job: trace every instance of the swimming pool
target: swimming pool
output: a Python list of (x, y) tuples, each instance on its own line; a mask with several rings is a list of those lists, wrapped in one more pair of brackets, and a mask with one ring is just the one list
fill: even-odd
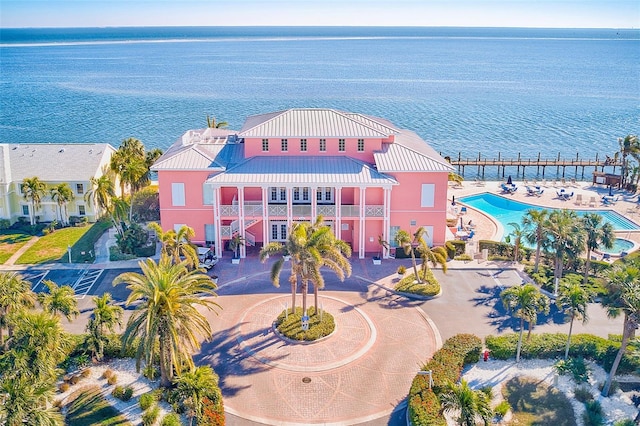
[(598, 249), (599, 252), (615, 255), (619, 255), (622, 253), (630, 253), (635, 246), (634, 242), (626, 239), (620, 238), (616, 238), (613, 243), (612, 248), (607, 248), (601, 245)]
[[(530, 209), (541, 210), (546, 208), (509, 199), (495, 194), (487, 193), (482, 193), (476, 195), (464, 197), (458, 200), (458, 201), (482, 212), (494, 218), (502, 227), (505, 234), (511, 232), (512, 227), (507, 224), (511, 223), (516, 223), (521, 225), (524, 214)], [(603, 217), (604, 221), (611, 224), (615, 231), (622, 231), (639, 230), (640, 226), (615, 211), (609, 210), (575, 210), (578, 215), (582, 216), (587, 213), (597, 213)]]

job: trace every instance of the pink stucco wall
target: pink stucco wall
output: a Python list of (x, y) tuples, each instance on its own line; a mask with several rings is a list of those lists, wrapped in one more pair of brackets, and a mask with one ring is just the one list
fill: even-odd
[[(334, 156), (346, 156), (364, 161), (369, 163), (373, 163), (373, 152), (381, 150), (383, 138), (364, 138), (364, 151), (360, 152), (357, 150), (358, 146), (358, 138), (345, 138), (345, 151), (339, 151), (339, 142), (338, 138), (326, 138), (326, 152), (319, 151), (320, 138), (307, 138), (307, 151), (301, 151), (301, 138), (287, 138), (287, 148), (286, 155), (293, 155)], [(262, 138), (245, 138), (245, 156), (248, 158), (256, 156), (279, 156), (283, 154), (281, 147), (281, 138), (269, 138), (269, 152), (262, 150)]]

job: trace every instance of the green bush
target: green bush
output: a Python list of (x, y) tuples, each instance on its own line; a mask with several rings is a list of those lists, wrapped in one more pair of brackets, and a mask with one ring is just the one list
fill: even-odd
[(468, 334), (459, 334), (448, 339), (439, 350), (435, 352), (431, 360), (422, 367), (423, 371), (431, 370), (434, 383), (433, 389), (429, 389), (429, 377), (425, 375), (416, 375), (412, 383), (409, 393), (409, 416), (413, 425), (445, 425), (446, 423), (440, 412), (440, 403), (437, 395), (448, 382), (457, 382), (461, 374), (463, 366), (468, 363), (478, 362), (482, 346), (482, 340), (476, 336)]
[(125, 390), (123, 386), (119, 386), (118, 384), (112, 391), (112, 396), (121, 400)]
[(0, 230), (5, 230), (10, 228), (11, 224), (9, 219), (0, 219)]
[(70, 389), (70, 384), (65, 382), (62, 382), (58, 387), (58, 391), (61, 393), (63, 393)]
[(110, 257), (110, 261), (116, 261), (129, 260), (136, 259), (136, 256), (133, 254), (126, 254), (121, 252), (118, 246), (110, 246), (109, 249)]
[(335, 324), (334, 317), (330, 314), (324, 311), (322, 313), (322, 320), (320, 320), (320, 315), (315, 315), (315, 307), (310, 307), (307, 312), (309, 319), (308, 330), (303, 330), (301, 324), (303, 314), (302, 307), (297, 307), (295, 313), (287, 312), (283, 311), (277, 318), (275, 324), (278, 331), (286, 337), (294, 340), (305, 341), (313, 341), (329, 335), (335, 330)]
[(397, 269), (397, 273), (401, 275), (404, 275), (406, 272), (406, 267), (404, 265), (400, 265)]
[(182, 423), (180, 419), (180, 416), (175, 413), (170, 413), (166, 415), (165, 415), (162, 420), (161, 422), (161, 426), (182, 426)]
[(633, 420), (629, 419), (623, 419), (625, 420), (620, 420), (615, 422), (614, 425), (615, 426), (636, 426), (636, 424)]
[(450, 243), (445, 247), (448, 253), (448, 257), (452, 259), (465, 254), (466, 250), (466, 242), (459, 240), (453, 240), (448, 242)]
[(135, 254), (135, 250), (146, 245), (148, 238), (148, 232), (137, 223), (133, 223), (124, 231), (123, 235), (116, 235), (117, 245), (122, 253), (131, 254)]
[(156, 245), (154, 242), (153, 244), (135, 248), (134, 252), (137, 257), (153, 257), (156, 253)]
[(588, 381), (589, 370), (582, 357), (578, 357), (576, 358), (569, 358), (565, 360), (560, 360), (555, 363), (554, 367), (557, 372), (561, 375), (571, 374), (574, 380), (577, 384), (584, 383)]
[(604, 416), (601, 405), (599, 401), (592, 400), (585, 403), (585, 408), (586, 410), (583, 414), (583, 421), (585, 426), (601, 426), (605, 424), (604, 420)]
[(419, 272), (424, 279), (423, 283), (419, 283), (415, 282), (415, 274), (411, 273), (407, 276), (401, 279), (395, 286), (395, 291), (429, 297), (439, 294), (441, 289), (440, 285), (430, 269), (428, 270)]
[[(587, 334), (577, 334), (572, 336), (570, 351), (571, 357), (581, 357), (592, 360), (601, 366), (606, 370), (610, 369), (620, 347), (620, 343), (613, 340)], [(526, 359), (542, 358), (546, 359), (563, 357), (568, 335), (560, 333), (544, 333), (542, 334), (532, 334), (530, 340), (524, 339), (520, 356)], [(515, 357), (518, 336), (515, 332), (499, 336), (486, 336), (485, 343), (494, 358), (505, 360)], [(624, 354), (618, 369), (619, 374), (631, 373), (640, 368), (640, 359)]]
[(150, 426), (154, 424), (158, 418), (160, 414), (160, 408), (156, 405), (154, 405), (142, 414), (142, 424), (145, 426)]
[(110, 385), (115, 385), (117, 382), (117, 376), (116, 374), (112, 374), (108, 377), (107, 378), (107, 383)]
[(467, 254), (463, 254), (458, 256), (457, 257), (456, 255), (455, 260), (462, 261), (469, 261), (473, 260), (471, 256)]
[(585, 403), (594, 399), (594, 397), (588, 387), (583, 386), (579, 386), (574, 389), (574, 395), (576, 399), (577, 400), (583, 403)]
[(124, 390), (124, 392), (121, 399), (126, 402), (127, 401), (128, 401), (132, 398), (133, 394), (133, 389), (131, 386), (127, 386)]
[(147, 392), (149, 393), (142, 394), (139, 399), (139, 404), (142, 411), (145, 411), (158, 400), (157, 395), (153, 392)]
[(132, 203), (132, 209), (134, 220), (139, 222), (160, 221), (160, 212), (158, 188), (148, 187), (134, 193)]
[(503, 400), (495, 407), (493, 411), (494, 411), (495, 415), (501, 418), (503, 418), (511, 408), (511, 407), (508, 401), (504, 400)]

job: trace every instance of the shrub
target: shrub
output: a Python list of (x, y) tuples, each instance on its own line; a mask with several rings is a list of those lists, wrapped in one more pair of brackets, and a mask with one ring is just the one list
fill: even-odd
[(422, 367), (422, 371), (431, 370), (434, 383), (433, 389), (429, 389), (429, 377), (424, 375), (416, 375), (412, 383), (409, 393), (409, 416), (413, 425), (445, 425), (446, 423), (440, 412), (440, 405), (437, 395), (447, 382), (457, 382), (461, 374), (463, 366), (468, 363), (479, 362), (482, 343), (481, 339), (476, 336), (468, 334), (459, 334), (448, 339), (439, 350), (435, 352), (431, 360)]
[(110, 257), (110, 261), (114, 261), (131, 260), (136, 258), (137, 257), (133, 254), (126, 254), (121, 252), (118, 246), (110, 246), (109, 249)]
[[(397, 292), (408, 293), (427, 297), (439, 294), (441, 288), (439, 283), (433, 274), (431, 270), (426, 270), (423, 275), (424, 281), (423, 283), (417, 283), (415, 279), (415, 274), (410, 274), (402, 279), (396, 284), (395, 289)], [(423, 274), (423, 271), (419, 271), (419, 274)]]
[(585, 404), (585, 411), (583, 414), (583, 421), (585, 426), (599, 426), (604, 425), (604, 417), (602, 409), (600, 402), (594, 400), (592, 401), (587, 401)]
[(142, 411), (145, 411), (158, 400), (156, 395), (152, 392), (148, 392), (140, 396), (139, 400), (139, 404)]
[(630, 419), (623, 419), (625, 420), (620, 420), (615, 422), (614, 425), (615, 426), (634, 426), (636, 425), (634, 421)]
[(302, 307), (297, 307), (295, 313), (287, 312), (283, 311), (277, 318), (275, 324), (278, 331), (288, 338), (301, 341), (313, 341), (329, 335), (335, 330), (335, 322), (333, 316), (326, 312), (322, 311), (322, 320), (320, 320), (320, 315), (315, 315), (315, 307), (308, 308), (307, 313), (309, 317), (308, 330), (303, 330), (301, 326), (301, 322), (303, 314)]
[(466, 250), (466, 242), (458, 240), (451, 240), (445, 247), (447, 251), (449, 258), (455, 258), (458, 256), (464, 255)]
[(582, 383), (586, 383), (588, 379), (588, 368), (585, 363), (584, 358), (579, 357), (577, 358), (570, 358), (566, 360), (561, 360), (555, 363), (554, 367), (557, 372), (561, 375), (571, 374), (575, 382), (579, 384)]
[(397, 269), (397, 273), (401, 275), (404, 275), (406, 272), (406, 267), (404, 265), (400, 265)]
[(203, 415), (198, 421), (199, 426), (225, 426), (225, 417), (223, 404), (221, 395), (220, 394), (215, 398), (211, 399), (211, 398), (205, 396), (202, 400), (203, 408)]
[(155, 380), (158, 376), (159, 378), (159, 372), (157, 368), (156, 369), (154, 365), (149, 364), (144, 367), (143, 372), (143, 376), (150, 380)]
[(574, 389), (574, 395), (576, 399), (577, 400), (583, 403), (585, 403), (594, 399), (594, 397), (588, 387), (583, 386), (579, 386)]
[(148, 187), (134, 193), (132, 201), (132, 209), (135, 220), (140, 222), (159, 221), (160, 219), (160, 212), (158, 188)]
[(103, 373), (101, 377), (101, 378), (106, 379), (108, 379), (114, 375), (114, 372), (110, 369), (106, 369)]
[(91, 374), (91, 369), (89, 368), (84, 368), (80, 374), (82, 378), (86, 378), (90, 376)]
[(112, 374), (111, 376), (107, 378), (107, 383), (110, 385), (115, 385), (117, 382), (117, 376), (116, 374)]
[(117, 385), (112, 391), (112, 396), (119, 399), (122, 399), (125, 390), (123, 386)]
[(124, 391), (121, 398), (122, 401), (128, 401), (132, 398), (133, 394), (133, 389), (131, 386), (127, 386), (124, 390)]
[(160, 408), (156, 405), (154, 405), (144, 412), (142, 416), (142, 424), (145, 426), (150, 426), (154, 424), (158, 418), (160, 414)]
[(64, 382), (59, 385), (58, 390), (61, 393), (63, 393), (70, 389), (70, 384), (66, 382)]
[(161, 426), (182, 426), (182, 423), (179, 416), (175, 413), (170, 413), (166, 415), (165, 415), (162, 420), (161, 422)]
[(79, 382), (81, 378), (80, 375), (74, 375), (69, 379), (69, 383), (72, 385), (76, 385)]
[(148, 237), (148, 232), (137, 223), (132, 223), (124, 232), (122, 235), (116, 235), (117, 245), (122, 253), (131, 254), (135, 254), (135, 250), (140, 247), (142, 247), (146, 244)]
[(0, 219), (0, 230), (5, 230), (10, 228), (11, 224), (9, 219)]
[(501, 418), (503, 418), (511, 408), (510, 404), (506, 400), (502, 400), (493, 410), (495, 415)]
[(473, 260), (471, 256), (467, 254), (463, 254), (458, 256), (457, 257), (456, 255), (455, 260), (462, 261), (469, 261)]

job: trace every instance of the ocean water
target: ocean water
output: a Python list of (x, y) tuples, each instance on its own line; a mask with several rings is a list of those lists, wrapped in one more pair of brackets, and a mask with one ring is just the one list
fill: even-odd
[(640, 30), (577, 30), (469, 28), (175, 28), (0, 29), (0, 142), (18, 143), (75, 142), (108, 142), (116, 146), (126, 137), (139, 137), (147, 147), (166, 148), (188, 129), (205, 127), (207, 113), (229, 123), (230, 128), (239, 130), (246, 116), (295, 107), (328, 107), (388, 118), (398, 126), (414, 130), (444, 155), (469, 157), (486, 156), (543, 156), (583, 157), (612, 155), (618, 147), (617, 138), (640, 132)]

